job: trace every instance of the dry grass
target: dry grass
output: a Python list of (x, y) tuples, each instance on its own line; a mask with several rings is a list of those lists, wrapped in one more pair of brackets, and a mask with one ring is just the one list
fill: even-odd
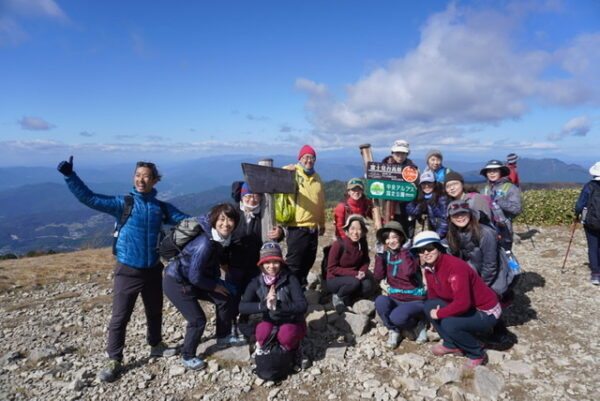
[(114, 258), (111, 253), (111, 248), (102, 248), (44, 256), (0, 261), (0, 293), (15, 287), (33, 288), (61, 281), (104, 281), (106, 276), (114, 267)]

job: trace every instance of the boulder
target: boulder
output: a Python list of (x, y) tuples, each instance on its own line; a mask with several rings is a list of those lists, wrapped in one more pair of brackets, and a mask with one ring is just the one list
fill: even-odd
[(473, 386), (476, 394), (482, 397), (487, 397), (493, 399), (497, 399), (500, 394), (503, 390), (505, 385), (504, 379), (499, 375), (484, 366), (479, 366), (475, 369)]
[(366, 330), (369, 324), (369, 320), (368, 316), (346, 312), (341, 315), (341, 318), (336, 321), (336, 327), (343, 331), (347, 331), (349, 328), (355, 336), (361, 336)]
[(373, 316), (375, 312), (375, 305), (373, 301), (364, 299), (356, 302), (352, 307), (353, 312), (357, 314), (368, 316)]

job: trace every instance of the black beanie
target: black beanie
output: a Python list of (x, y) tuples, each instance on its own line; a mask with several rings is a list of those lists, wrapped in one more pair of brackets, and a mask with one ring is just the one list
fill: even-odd
[(464, 180), (463, 176), (460, 173), (453, 171), (449, 172), (445, 175), (444, 185), (445, 185), (450, 181), (459, 181), (464, 184)]

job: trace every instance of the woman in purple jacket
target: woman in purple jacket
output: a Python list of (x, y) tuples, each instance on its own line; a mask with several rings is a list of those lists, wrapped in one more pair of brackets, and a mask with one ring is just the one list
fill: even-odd
[(423, 215), (426, 215), (427, 221), (427, 229), (436, 232), (441, 238), (445, 237), (448, 231), (448, 224), (447, 207), (448, 201), (441, 184), (436, 181), (433, 173), (426, 171), (421, 174), (417, 199), (407, 204), (406, 209), (408, 215), (414, 218), (419, 218)]
[(412, 257), (407, 248), (402, 248), (402, 244), (406, 241), (406, 237), (399, 222), (390, 221), (375, 234), (380, 244), (384, 245), (383, 252), (376, 254), (374, 276), (376, 280), (386, 279), (389, 287), (387, 295), (379, 295), (375, 301), (375, 307), (384, 324), (389, 330), (389, 337), (386, 345), (393, 349), (397, 347), (403, 335), (414, 339), (418, 342), (427, 342), (427, 336), (426, 331), (427, 325), (423, 311), (423, 306), (426, 295), (421, 274), (417, 261)]
[(235, 299), (231, 293), (233, 289), (224, 281), (220, 279), (223, 262), (223, 249), (230, 244), (232, 232), (238, 224), (240, 216), (235, 207), (228, 203), (222, 203), (212, 208), (208, 215), (196, 217), (204, 231), (185, 246), (181, 253), (169, 263), (164, 272), (163, 285), (165, 295), (182, 314), (188, 323), (181, 352), (183, 365), (188, 369), (197, 370), (204, 368), (206, 364), (202, 358), (196, 356), (196, 350), (200, 342), (206, 323), (206, 317), (199, 303), (200, 299), (216, 304), (216, 328), (217, 344), (221, 346), (242, 344), (246, 341), (231, 334), (233, 315), (235, 311)]

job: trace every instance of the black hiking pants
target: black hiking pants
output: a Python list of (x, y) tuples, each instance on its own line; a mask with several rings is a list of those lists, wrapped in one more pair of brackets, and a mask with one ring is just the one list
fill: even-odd
[(154, 346), (161, 342), (162, 338), (161, 332), (163, 299), (162, 284), (162, 264), (159, 262), (151, 268), (136, 268), (117, 262), (114, 275), (113, 292), (112, 314), (108, 329), (108, 342), (106, 351), (110, 360), (122, 361), (126, 334), (126, 328), (134, 309), (137, 298), (140, 293), (144, 305), (147, 323), (147, 342), (150, 346)]
[(208, 301), (216, 305), (216, 335), (218, 339), (226, 337), (231, 333), (232, 324), (232, 320), (234, 316), (234, 297), (230, 295), (228, 296), (212, 291), (202, 290), (192, 285), (183, 283), (168, 275), (165, 275), (163, 282), (165, 294), (170, 301), (181, 313), (187, 322), (186, 332), (184, 338), (184, 342), (181, 352), (183, 359), (188, 360), (195, 357), (198, 345), (199, 345), (207, 322), (205, 314), (198, 301), (201, 300)]
[(286, 256), (286, 264), (293, 275), (297, 277), (303, 287), (308, 283), (306, 279), (315, 261), (318, 247), (318, 228), (298, 227), (288, 227), (288, 233), (287, 242), (288, 250)]

